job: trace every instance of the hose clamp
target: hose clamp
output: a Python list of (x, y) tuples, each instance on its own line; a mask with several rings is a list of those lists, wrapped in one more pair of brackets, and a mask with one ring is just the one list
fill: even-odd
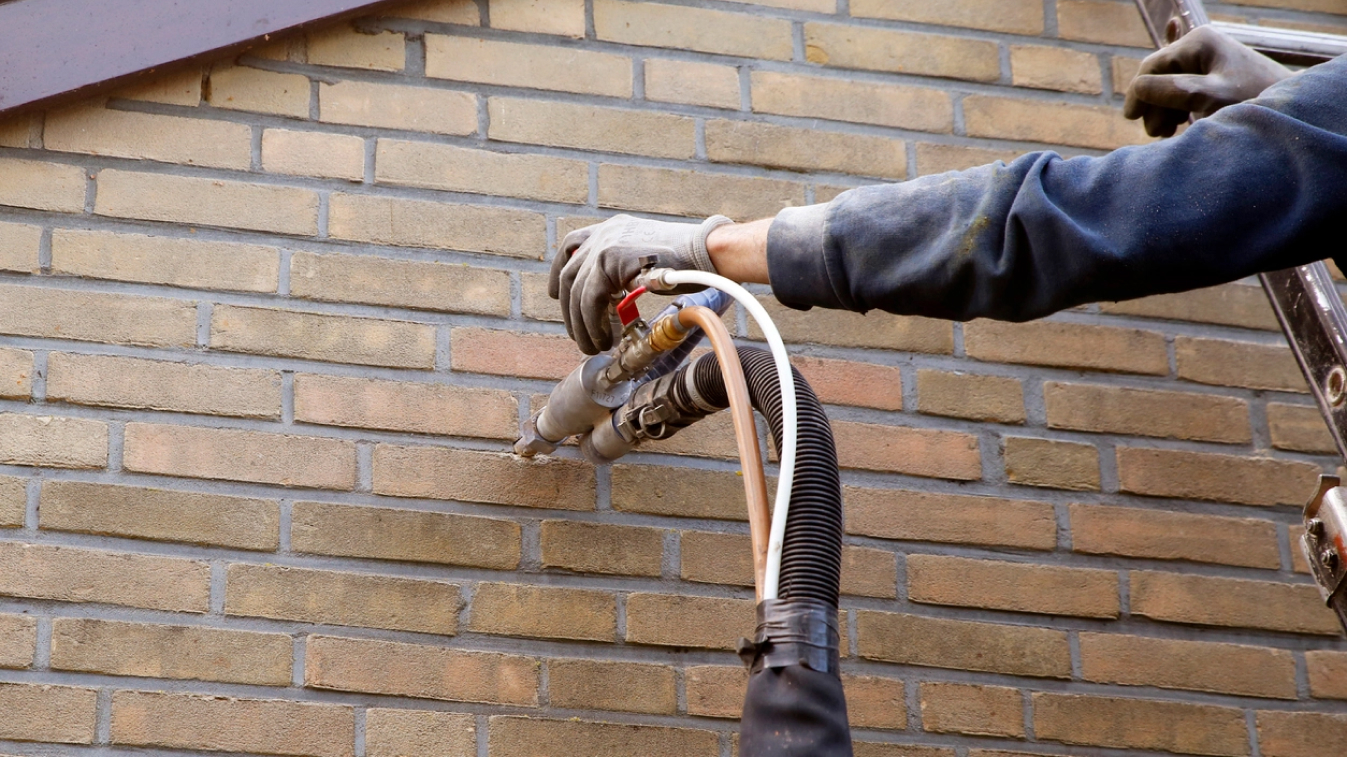
[(737, 652), (752, 674), (764, 669), (801, 665), (816, 671), (840, 675), (839, 649), (840, 641), (836, 608), (820, 601), (809, 599), (767, 599), (757, 604), (757, 625), (753, 641), (746, 638), (740, 638)]

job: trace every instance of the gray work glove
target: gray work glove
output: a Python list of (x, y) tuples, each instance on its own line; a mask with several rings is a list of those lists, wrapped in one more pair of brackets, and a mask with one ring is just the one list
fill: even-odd
[(1171, 137), (1180, 125), (1188, 120), (1190, 113), (1199, 119), (1208, 116), (1224, 107), (1257, 97), (1268, 87), (1292, 75), (1289, 69), (1244, 45), (1222, 32), (1206, 26), (1200, 27), (1146, 58), (1126, 94), (1124, 114), (1127, 119), (1142, 119), (1147, 133), (1154, 137)]
[(608, 310), (642, 269), (642, 257), (655, 256), (655, 267), (715, 272), (706, 247), (706, 237), (714, 229), (731, 221), (725, 216), (714, 216), (699, 224), (662, 222), (618, 215), (603, 222), (572, 232), (566, 236), (552, 264), (549, 281), (549, 295), (559, 301), (568, 333), (584, 353), (592, 355), (610, 349), (614, 343)]

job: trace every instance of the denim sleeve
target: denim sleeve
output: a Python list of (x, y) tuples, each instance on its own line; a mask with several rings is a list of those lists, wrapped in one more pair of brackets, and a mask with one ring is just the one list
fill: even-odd
[(769, 277), (778, 300), (789, 306), (885, 311), (961, 320), (983, 317), (1014, 321), (1030, 320), (1082, 303), (1120, 300), (1203, 287), (1341, 254), (1347, 225), (1347, 59), (1346, 55), (1277, 84), (1255, 100), (1227, 108), (1165, 141), (1119, 149), (1105, 156), (1064, 159), (1052, 152), (1029, 153), (1014, 161), (845, 192), (829, 203), (781, 211), (770, 228), (768, 244)]

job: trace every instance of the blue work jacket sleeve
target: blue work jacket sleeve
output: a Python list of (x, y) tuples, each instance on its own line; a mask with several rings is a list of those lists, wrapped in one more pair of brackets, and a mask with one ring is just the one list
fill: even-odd
[(797, 309), (817, 306), (863, 311), (876, 308), (895, 313), (965, 320), (982, 317), (1022, 322), (1087, 302), (1114, 301), (1208, 286), (1341, 254), (1347, 225), (1347, 55), (1279, 83), (1251, 102), (1229, 107), (1169, 140), (1117, 150), (1105, 156), (1065, 159), (1052, 152), (1030, 153), (1012, 161), (895, 184), (850, 189), (829, 203), (783, 210), (772, 223), (767, 244), (770, 280), (778, 300)]

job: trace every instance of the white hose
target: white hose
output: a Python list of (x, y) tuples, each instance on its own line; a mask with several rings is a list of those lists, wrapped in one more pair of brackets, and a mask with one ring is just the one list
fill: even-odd
[(722, 276), (702, 271), (680, 271), (669, 269), (654, 269), (647, 274), (648, 279), (661, 285), (658, 289), (668, 289), (681, 284), (689, 284), (713, 287), (727, 293), (744, 306), (759, 326), (768, 344), (775, 362), (781, 389), (783, 416), (783, 437), (778, 485), (771, 520), (764, 585), (761, 589), (761, 599), (776, 599), (778, 595), (783, 544), (792, 486), (798, 436), (798, 425), (795, 386), (787, 352), (779, 333), (767, 312), (754, 296), (738, 284)]

